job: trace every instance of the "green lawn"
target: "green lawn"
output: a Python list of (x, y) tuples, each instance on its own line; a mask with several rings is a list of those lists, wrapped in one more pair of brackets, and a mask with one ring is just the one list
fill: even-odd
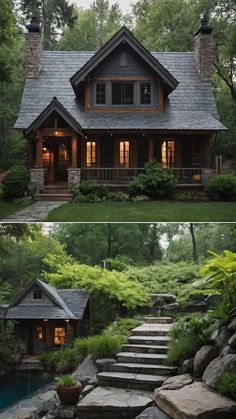
[(236, 202), (232, 203), (216, 202), (187, 202), (165, 201), (150, 201), (148, 202), (109, 202), (92, 204), (88, 203), (83, 203), (79, 204), (71, 203), (65, 204), (57, 208), (50, 212), (46, 221), (65, 222), (150, 222), (159, 221), (168, 222), (206, 221), (211, 222), (215, 221), (222, 222), (236, 221)]
[(24, 204), (15, 204), (7, 202), (4, 202), (0, 200), (0, 222), (1, 220), (1, 219), (5, 218), (10, 215), (15, 213), (15, 212), (19, 211), (24, 208), (25, 208), (26, 205)]

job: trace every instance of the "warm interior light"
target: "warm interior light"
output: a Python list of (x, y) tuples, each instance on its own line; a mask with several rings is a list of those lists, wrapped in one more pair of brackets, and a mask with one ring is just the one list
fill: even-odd
[(68, 323), (70, 321), (68, 319), (64, 319), (66, 320), (64, 321)]
[(43, 147), (43, 151), (45, 151), (46, 153), (47, 149), (46, 147), (45, 147)]
[(129, 147), (130, 149), (129, 141), (120, 141), (120, 166), (123, 167), (129, 167)]
[(48, 322), (48, 319), (44, 319), (44, 322)]

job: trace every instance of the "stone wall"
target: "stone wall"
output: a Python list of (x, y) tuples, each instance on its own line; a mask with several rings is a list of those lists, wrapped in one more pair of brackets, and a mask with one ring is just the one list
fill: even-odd
[(212, 33), (208, 34), (204, 34), (200, 32), (196, 37), (195, 42), (195, 57), (197, 69), (201, 79), (202, 80), (204, 81), (211, 80), (213, 72), (214, 47), (214, 42)]
[(31, 169), (30, 170), (30, 176), (31, 182), (33, 186), (35, 189), (36, 193), (38, 193), (44, 189), (45, 179), (45, 169), (33, 168)]
[(72, 188), (79, 188), (80, 184), (81, 176), (81, 170), (78, 168), (69, 168), (68, 171), (68, 185), (69, 189)]

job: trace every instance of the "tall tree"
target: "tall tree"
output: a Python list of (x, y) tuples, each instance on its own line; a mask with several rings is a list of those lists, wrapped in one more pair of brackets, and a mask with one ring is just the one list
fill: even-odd
[(196, 264), (198, 263), (198, 258), (197, 247), (195, 233), (195, 227), (193, 223), (190, 223), (189, 225), (190, 235), (191, 233), (192, 247), (192, 251), (193, 259)]

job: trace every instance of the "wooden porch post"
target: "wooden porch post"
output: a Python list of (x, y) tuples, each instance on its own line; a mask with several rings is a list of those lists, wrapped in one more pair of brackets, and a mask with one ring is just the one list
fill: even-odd
[(148, 147), (148, 158), (149, 162), (151, 160), (153, 160), (154, 156), (154, 142), (153, 138), (149, 138)]
[(43, 137), (40, 133), (37, 137), (36, 142), (36, 163), (38, 167), (39, 168), (43, 168), (43, 154), (42, 156), (43, 148)]
[(73, 168), (77, 168), (77, 138), (78, 137), (74, 136), (72, 138), (72, 162), (71, 167)]

